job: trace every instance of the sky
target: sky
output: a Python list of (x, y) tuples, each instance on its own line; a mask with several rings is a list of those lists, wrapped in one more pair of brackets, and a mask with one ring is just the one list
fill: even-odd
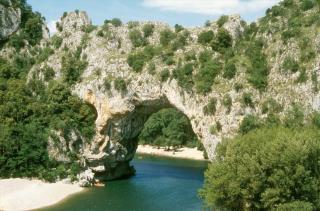
[(66, 11), (73, 11), (77, 9), (86, 11), (88, 13), (94, 24), (101, 25), (105, 19), (111, 19), (115, 17), (120, 18), (123, 22), (134, 21), (160, 21), (168, 23), (171, 25), (178, 24), (189, 27), (194, 26), (202, 26), (206, 20), (213, 20), (224, 14), (240, 14), (243, 19), (249, 22), (253, 21), (264, 15), (266, 9), (278, 3), (280, 0), (27, 0), (34, 10), (39, 12), (45, 17), (51, 32), (55, 30), (55, 23), (62, 15)]

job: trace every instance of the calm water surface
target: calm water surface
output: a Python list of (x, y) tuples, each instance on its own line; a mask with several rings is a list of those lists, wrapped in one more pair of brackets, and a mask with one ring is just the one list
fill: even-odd
[(132, 162), (136, 170), (136, 175), (128, 179), (116, 181), (108, 182), (106, 187), (98, 188), (91, 188), (84, 192), (72, 196), (57, 205), (40, 210), (59, 211), (69, 210), (82, 211), (140, 211), (176, 211), (201, 210), (202, 206), (201, 200), (197, 196), (198, 189), (203, 185), (203, 175), (204, 171), (207, 166), (207, 162), (148, 156), (144, 156), (138, 155)]

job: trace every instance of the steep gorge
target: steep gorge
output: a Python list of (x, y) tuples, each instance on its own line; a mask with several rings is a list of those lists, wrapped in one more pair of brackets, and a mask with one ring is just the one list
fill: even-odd
[[(217, 22), (212, 22), (206, 27), (191, 28), (176, 32), (178, 38), (185, 31), (189, 32), (184, 46), (175, 50), (172, 55), (173, 63), (165, 63), (162, 58), (164, 53), (154, 56), (151, 60), (155, 66), (153, 72), (148, 71), (148, 66), (144, 65), (141, 71), (133, 71), (127, 61), (130, 54), (144, 50), (145, 46), (134, 47), (129, 35), (132, 30), (142, 31), (145, 24), (154, 24), (154, 33), (146, 39), (149, 46), (161, 46), (161, 33), (166, 30), (172, 30), (168, 25), (161, 23), (129, 23), (125, 25), (117, 26), (107, 23), (102, 26), (93, 26), (86, 12), (75, 11), (64, 15), (59, 22), (59, 32), (51, 38), (44, 38), (38, 48), (49, 48), (54, 51), (42, 62), (34, 65), (28, 75), (29, 82), (35, 79), (44, 80), (44, 74), (40, 70), (50, 66), (54, 71), (54, 80), (61, 81), (65, 78), (63, 59), (71, 52), (87, 63), (78, 80), (71, 84), (73, 94), (77, 95), (96, 110), (95, 135), (93, 139), (89, 140), (81, 136), (78, 131), (73, 131), (71, 146), (60, 136), (58, 143), (53, 143), (53, 138), (49, 139), (49, 155), (53, 158), (64, 157), (59, 161), (68, 160), (68, 151), (76, 153), (78, 158), (85, 167), (90, 169), (99, 177), (103, 179), (112, 179), (120, 177), (130, 172), (129, 161), (133, 158), (136, 148), (136, 143), (132, 141), (140, 132), (148, 116), (162, 108), (173, 107), (184, 113), (189, 118), (194, 132), (202, 142), (210, 159), (214, 157), (215, 146), (225, 137), (229, 137), (237, 134), (239, 126), (244, 117), (251, 114), (264, 118), (268, 118), (268, 113), (264, 112), (264, 106), (271, 101), (280, 105), (281, 109), (277, 112), (280, 118), (284, 117), (294, 104), (299, 104), (307, 114), (320, 110), (320, 96), (314, 87), (318, 85), (316, 80), (310, 80), (311, 76), (318, 77), (320, 69), (320, 20), (316, 20), (310, 26), (306, 26), (302, 29), (308, 32), (303, 35), (314, 45), (311, 46), (314, 56), (300, 65), (306, 70), (296, 72), (292, 74), (284, 72), (283, 64), (288, 56), (298, 59), (303, 56), (300, 50), (301, 46), (300, 41), (292, 38), (284, 42), (281, 37), (281, 33), (288, 30), (287, 22), (292, 17), (280, 16), (273, 16), (275, 12), (269, 12), (266, 17), (257, 23), (258, 30), (249, 34), (250, 40), (258, 40), (262, 39), (264, 43), (261, 51), (265, 57), (268, 64), (267, 86), (264, 90), (258, 89), (252, 85), (248, 79), (249, 69), (256, 68), (244, 51), (251, 51), (249, 41), (243, 41), (247, 28), (255, 29), (254, 25), (248, 25), (238, 16), (231, 16), (221, 25)], [(197, 64), (203, 52), (209, 51), (211, 60), (222, 60), (226, 53), (222, 53), (198, 42), (198, 37), (202, 32), (212, 30), (216, 35), (221, 27), (229, 32), (233, 40), (231, 48), (235, 49), (232, 58), (236, 60), (236, 74), (234, 78), (226, 78), (219, 74), (208, 92), (200, 93), (193, 87), (183, 88), (177, 78), (173, 76), (177, 70), (177, 66), (188, 63), (185, 57), (190, 51), (194, 53), (194, 65), (193, 72), (187, 77), (194, 78), (198, 73), (201, 65)], [(206, 112), (206, 108), (213, 99), (215, 99), (214, 111)], [(319, 7), (306, 12), (308, 17), (318, 13)], [(213, 132), (212, 128), (219, 122), (222, 126), (221, 130)], [(295, 83), (303, 73), (307, 79), (301, 83)], [(246, 94), (250, 94), (251, 105), (244, 103)], [(224, 100), (227, 95), (232, 104), (228, 107)], [(167, 70), (168, 77), (163, 79), (163, 70)], [(61, 42), (56, 47), (53, 43), (58, 38)], [(118, 83), (123, 84), (121, 89), (117, 88)], [(223, 60), (222, 69), (226, 65)], [(8, 48), (9, 52), (15, 50)], [(241, 88), (235, 88), (240, 84)]]

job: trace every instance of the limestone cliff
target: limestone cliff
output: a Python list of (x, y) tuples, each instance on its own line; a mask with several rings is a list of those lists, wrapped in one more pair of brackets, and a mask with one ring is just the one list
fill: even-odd
[(11, 0), (8, 0), (1, 3), (0, 4), (0, 41), (6, 39), (11, 35), (18, 30), (21, 22), (21, 11), (19, 8), (15, 8), (12, 4)]
[[(279, 17), (275, 23), (259, 21), (257, 25), (265, 24), (270, 29), (256, 33), (255, 37), (264, 39), (265, 44), (262, 50), (269, 65), (268, 80), (268, 88), (263, 91), (255, 89), (247, 80), (249, 58), (243, 56), (240, 49), (234, 57), (237, 61), (236, 66), (237, 72), (234, 78), (227, 79), (221, 75), (217, 76), (212, 87), (212, 91), (205, 94), (198, 94), (194, 87), (182, 88), (176, 78), (172, 76), (176, 70), (176, 64), (185, 62), (185, 57), (189, 52), (194, 52), (196, 61), (201, 53), (210, 48), (200, 44), (197, 39), (201, 32), (211, 30), (216, 34), (221, 27), (227, 30), (233, 38), (232, 46), (237, 46), (239, 38), (243, 36), (245, 24), (238, 15), (230, 16), (221, 26), (216, 22), (212, 22), (209, 26), (185, 29), (188, 35), (184, 47), (177, 49), (172, 56), (175, 63), (166, 63), (159, 55), (151, 59), (155, 69), (150, 72), (148, 65), (144, 65), (142, 71), (138, 72), (132, 70), (127, 61), (128, 55), (143, 49), (143, 47), (134, 47), (129, 33), (133, 30), (143, 31), (143, 27), (149, 24), (154, 24), (154, 33), (146, 38), (149, 45), (156, 46), (160, 45), (160, 33), (167, 29), (173, 30), (170, 26), (162, 23), (130, 23), (117, 27), (107, 23), (102, 26), (92, 26), (91, 21), (85, 12), (76, 11), (65, 15), (59, 22), (59, 32), (52, 38), (42, 40), (41, 46), (52, 45), (52, 40), (60, 37), (61, 43), (55, 47), (54, 52), (43, 62), (34, 66), (29, 75), (30, 79), (39, 67), (47, 66), (52, 67), (55, 73), (55, 80), (63, 80), (62, 59), (68, 52), (77, 52), (79, 57), (88, 63), (81, 75), (81, 79), (72, 87), (73, 92), (95, 108), (97, 116), (95, 123), (96, 134), (93, 140), (86, 140), (77, 131), (73, 131), (71, 139), (74, 144), (77, 140), (77, 150), (68, 145), (60, 135), (60, 144), (55, 145), (49, 140), (49, 152), (52, 158), (62, 161), (68, 160), (67, 155), (68, 150), (77, 153), (83, 164), (103, 179), (113, 179), (130, 173), (129, 161), (133, 158), (137, 145), (136, 137), (139, 135), (144, 123), (151, 114), (163, 108), (174, 107), (181, 111), (189, 118), (194, 132), (202, 142), (210, 159), (214, 158), (215, 146), (225, 137), (230, 137), (237, 134), (240, 123), (246, 115), (253, 114), (263, 118), (268, 117), (263, 108), (266, 102), (276, 102), (282, 109), (278, 113), (281, 118), (289, 111), (293, 103), (301, 105), (307, 114), (320, 109), (320, 94), (314, 90), (317, 81), (308, 79), (318, 77), (320, 69), (319, 65), (320, 59), (319, 54), (315, 54), (313, 58), (306, 62), (305, 71), (291, 74), (282, 72), (284, 60), (289, 55), (295, 58), (303, 56), (299, 49), (299, 43), (294, 40), (284, 43), (277, 32), (282, 26), (285, 30), (286, 22)], [(320, 39), (318, 27), (311, 30), (306, 36), (313, 44), (312, 49), (315, 53), (320, 51)], [(209, 104), (211, 99), (217, 99), (215, 112), (209, 113), (205, 111), (204, 107)], [(243, 102), (243, 95), (250, 92), (253, 106), (246, 106)], [(224, 101), (225, 96), (229, 96), (232, 103), (228, 109)], [(168, 80), (162, 80), (162, 70), (167, 70), (169, 75)], [(219, 122), (222, 130), (212, 131), (212, 126)], [(302, 74), (307, 78), (303, 83), (295, 83)], [(212, 59), (220, 59), (219, 52), (212, 51)], [(125, 84), (122, 89), (116, 88), (119, 81)], [(191, 78), (199, 71), (196, 67)], [(270, 27), (275, 25), (282, 23), (281, 27)]]

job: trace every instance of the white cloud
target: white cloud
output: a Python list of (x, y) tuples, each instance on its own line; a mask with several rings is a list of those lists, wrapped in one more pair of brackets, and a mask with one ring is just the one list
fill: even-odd
[(50, 35), (54, 35), (57, 31), (56, 25), (57, 21), (58, 20), (52, 20), (54, 21), (50, 21), (47, 25), (48, 29), (49, 29)]
[(152, 7), (159, 8), (163, 10), (166, 10), (180, 12), (193, 13), (207, 15), (213, 15), (232, 14), (236, 13), (241, 14), (245, 14), (249, 12), (254, 12), (258, 11), (263, 10), (274, 5), (281, 0), (144, 0), (143, 5), (147, 7)]

